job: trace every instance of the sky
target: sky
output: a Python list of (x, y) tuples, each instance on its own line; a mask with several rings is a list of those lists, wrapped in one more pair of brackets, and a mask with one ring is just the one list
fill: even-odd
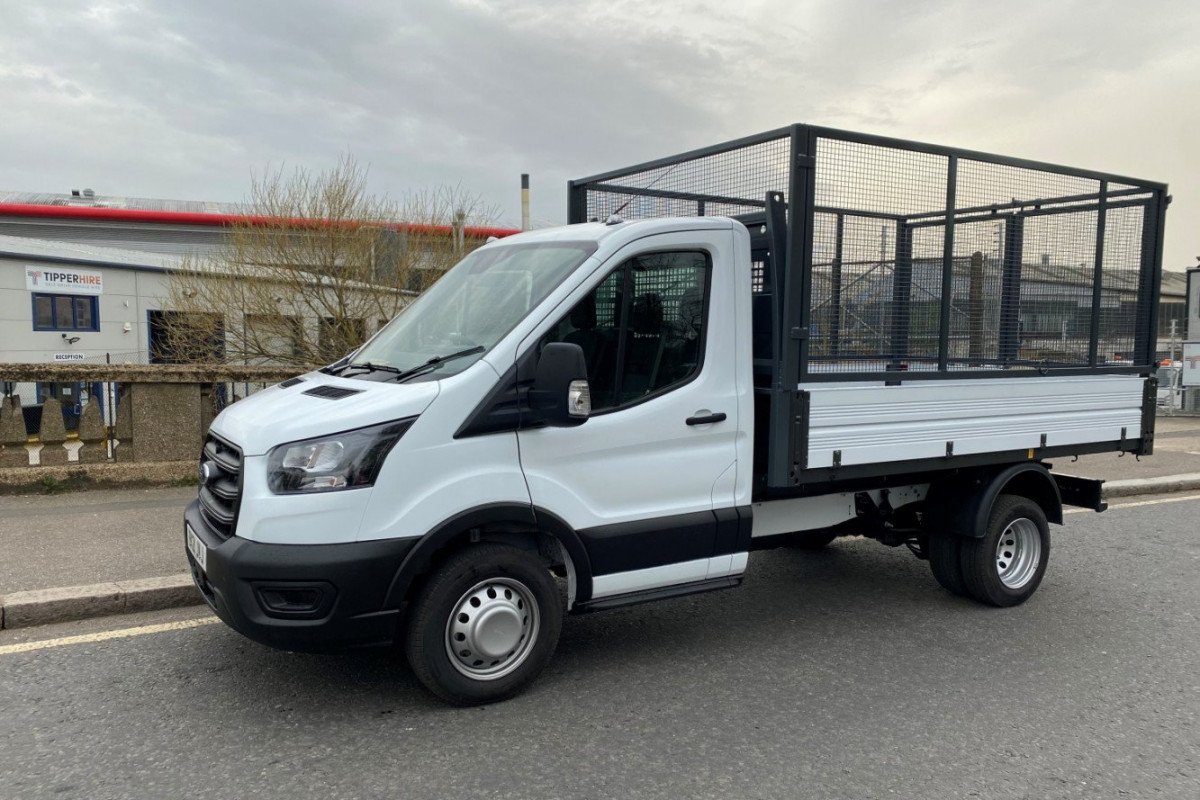
[(346, 152), (370, 168), (370, 190), (391, 196), (455, 185), (499, 208), (498, 224), (519, 224), (519, 174), (531, 173), (533, 223), (539, 226), (565, 223), (567, 180), (800, 121), (1077, 166), (1168, 183), (1174, 200), (1168, 213), (1164, 267), (1179, 271), (1200, 261), (1200, 3), (1090, 0), (889, 3), (824, 0), (517, 2), (510, 0), (359, 0), (353, 3), (254, 0), (0, 2), (0, 190), (55, 192), (87, 187), (106, 195), (225, 201), (245, 200), (253, 174), (275, 166), (329, 169)]

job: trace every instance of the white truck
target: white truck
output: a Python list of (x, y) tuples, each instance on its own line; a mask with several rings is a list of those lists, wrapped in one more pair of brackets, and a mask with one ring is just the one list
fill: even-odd
[(481, 703), (508, 697), (532, 682), (553, 654), (564, 616), (740, 585), (752, 550), (783, 546), (818, 548), (845, 534), (910, 548), (948, 591), (994, 606), (1015, 606), (1031, 596), (1046, 572), (1052, 523), (1061, 523), (1063, 503), (1103, 511), (1100, 482), (1052, 473), (1047, 459), (1107, 451), (1149, 454), (1153, 444), (1156, 311), (1166, 186), (1145, 181), (804, 125), (794, 126), (570, 183), (570, 225), (496, 240), (473, 252), (360, 349), (333, 365), (285, 381), (227, 407), (212, 423), (201, 457), (199, 497), (185, 510), (185, 544), (196, 584), (221, 620), (253, 640), (292, 650), (399, 644), (424, 686), (453, 704)]

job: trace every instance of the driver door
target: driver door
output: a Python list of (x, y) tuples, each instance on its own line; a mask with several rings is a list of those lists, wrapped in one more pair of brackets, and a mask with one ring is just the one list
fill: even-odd
[(567, 311), (530, 336), (526, 347), (561, 341), (580, 345), (587, 361), (593, 413), (583, 425), (522, 430), (518, 433), (522, 466), (534, 505), (559, 516), (579, 534), (588, 552), (593, 575), (593, 599), (730, 576), (732, 560), (727, 550), (719, 555), (717, 510), (733, 507), (736, 452), (737, 416), (731, 262), (732, 237), (729, 231), (713, 230), (654, 236), (628, 248), (571, 295)]

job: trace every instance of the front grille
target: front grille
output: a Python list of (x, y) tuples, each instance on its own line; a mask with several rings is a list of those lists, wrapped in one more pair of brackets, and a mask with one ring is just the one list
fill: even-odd
[(212, 475), (207, 481), (202, 481), (199, 490), (199, 501), (201, 514), (212, 530), (225, 539), (233, 535), (239, 510), (242, 487), (242, 454), (238, 448), (210, 433), (207, 437), (203, 448), (202, 461), (211, 465)]

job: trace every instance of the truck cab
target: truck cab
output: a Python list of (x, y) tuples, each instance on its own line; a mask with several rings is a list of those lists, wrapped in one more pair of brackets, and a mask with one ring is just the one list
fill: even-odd
[[(457, 699), (475, 682), (491, 697), (511, 684), (502, 673), (520, 637), (559, 626), (562, 614), (737, 583), (747, 565), (753, 426), (750, 327), (749, 235), (744, 225), (726, 217), (581, 224), (499, 240), (475, 251), (348, 360), (261, 391), (226, 409), (213, 423), (204, 450), (198, 499), (185, 512), (188, 546), (197, 583), (222, 620), (253, 639), (285, 648), (318, 649), (389, 643), (435, 573), (474, 544), (503, 547), (527, 569), (540, 563), (561, 574), (559, 581), (505, 573), (506, 586), (525, 606), (554, 605), (536, 593), (563, 594), (561, 610), (542, 609), (533, 622), (510, 601), (491, 609), (484, 622), (446, 635), (470, 643), (447, 656), (446, 642), (439, 648)], [(537, 649), (526, 652), (517, 667), (540, 659)]]

